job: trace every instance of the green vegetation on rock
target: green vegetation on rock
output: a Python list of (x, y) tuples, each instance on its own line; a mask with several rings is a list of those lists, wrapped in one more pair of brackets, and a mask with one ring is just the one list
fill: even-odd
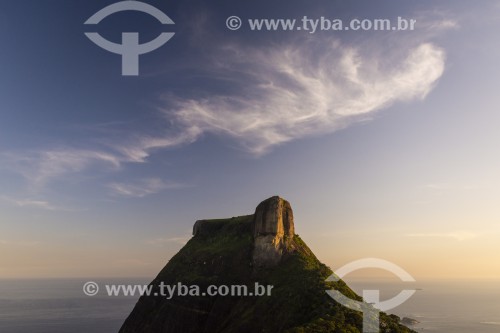
[[(202, 290), (210, 285), (247, 285), (249, 290), (253, 290), (254, 283), (274, 286), (271, 296), (187, 296), (168, 299), (162, 297), (142, 296), (121, 329), (119, 333), (220, 333), (253, 333), (257, 332), (282, 333), (362, 332), (362, 314), (344, 307), (329, 297), (325, 291), (333, 288), (353, 299), (362, 300), (343, 281), (333, 282), (325, 282), (326, 278), (332, 274), (331, 270), (319, 261), (297, 234), (287, 242), (286, 249), (279, 263), (272, 267), (256, 267), (253, 262), (254, 238), (253, 215), (227, 219), (209, 220), (203, 221), (203, 227), (169, 262), (151, 284), (156, 287), (161, 283), (173, 285), (179, 282), (185, 285), (199, 285)], [(381, 332), (390, 333), (415, 332), (400, 324), (397, 316), (381, 313)]]

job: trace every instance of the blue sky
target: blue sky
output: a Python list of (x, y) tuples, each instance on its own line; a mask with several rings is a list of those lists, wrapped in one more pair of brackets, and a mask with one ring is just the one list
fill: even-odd
[[(278, 194), (291, 201), (295, 211), (297, 230), (321, 259), (334, 268), (357, 258), (378, 256), (398, 263), (417, 276), (436, 277), (456, 274), (465, 266), (472, 277), (500, 277), (500, 267), (495, 263), (499, 236), (497, 201), (499, 189), (498, 125), (499, 29), (500, 5), (493, 1), (480, 6), (464, 1), (425, 1), (401, 3), (394, 1), (315, 1), (305, 5), (302, 1), (250, 2), (154, 1), (148, 2), (169, 15), (176, 25), (164, 27), (146, 14), (134, 12), (116, 13), (92, 28), (83, 24), (90, 16), (113, 1), (3, 1), (0, 10), (0, 211), (0, 277), (151, 276), (184, 244), (196, 219), (250, 214), (262, 199)], [(244, 26), (238, 31), (227, 30), (224, 20), (234, 14), (243, 19), (321, 17), (335, 19), (408, 17), (418, 20), (414, 31), (256, 32)], [(91, 29), (118, 43), (123, 31), (138, 31), (142, 42), (150, 41), (163, 31), (174, 31), (176, 36), (156, 51), (140, 56), (140, 76), (121, 76), (121, 57), (101, 49), (83, 35)]]

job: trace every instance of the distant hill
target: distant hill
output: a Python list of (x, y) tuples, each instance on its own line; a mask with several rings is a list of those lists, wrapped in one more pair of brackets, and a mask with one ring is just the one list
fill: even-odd
[[(325, 282), (333, 272), (318, 260), (305, 243), (294, 232), (293, 212), (288, 202), (278, 197), (272, 197), (260, 203), (254, 214), (226, 219), (196, 221), (193, 230), (194, 236), (168, 263), (151, 283), (154, 291), (159, 292), (158, 286), (162, 282), (166, 285), (174, 285), (180, 282), (184, 285), (198, 285), (203, 290), (211, 285), (246, 285), (252, 292), (256, 283), (273, 286), (271, 296), (178, 296), (168, 300), (164, 297), (142, 296), (120, 330), (120, 333), (248, 333), (262, 332), (278, 333), (362, 332), (362, 313), (347, 309), (330, 298), (325, 291), (334, 288), (350, 298), (361, 300), (344, 282)], [(415, 332), (400, 324), (397, 316), (381, 313), (380, 321), (381, 333)]]

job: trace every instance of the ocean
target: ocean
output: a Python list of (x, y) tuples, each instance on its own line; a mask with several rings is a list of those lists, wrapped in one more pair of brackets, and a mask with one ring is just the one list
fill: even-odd
[(402, 318), (408, 317), (416, 320), (420, 323), (410, 327), (418, 332), (455, 333), (500, 333), (500, 280), (468, 280), (452, 281), (448, 280), (432, 281), (419, 281), (415, 283), (406, 284), (401, 282), (380, 282), (352, 281), (346, 280), (350, 287), (362, 296), (362, 289), (375, 289), (381, 291), (381, 301), (395, 297), (403, 289), (416, 289), (417, 291), (411, 298), (401, 305), (386, 312), (396, 314)]
[[(93, 297), (85, 296), (82, 291), (83, 284), (90, 279), (48, 279), (44, 280), (0, 280), (0, 333), (110, 333), (117, 332), (137, 301), (137, 297), (110, 297), (99, 294)], [(419, 332), (460, 333), (500, 333), (500, 281), (426, 281), (413, 284), (409, 287), (397, 282), (384, 282), (348, 281), (349, 285), (361, 295), (363, 289), (377, 289), (381, 291), (381, 300), (394, 297), (403, 288), (419, 289), (412, 298), (396, 308), (387, 312), (396, 314), (401, 317), (410, 317), (420, 322), (412, 328)], [(142, 279), (94, 279), (100, 284), (147, 284), (150, 280)]]
[(112, 333), (117, 332), (137, 301), (138, 297), (110, 297), (99, 294), (93, 297), (85, 296), (82, 289), (85, 282), (94, 281), (102, 285), (107, 284), (146, 284), (151, 281), (143, 279), (46, 279), (42, 280), (0, 280), (0, 333)]

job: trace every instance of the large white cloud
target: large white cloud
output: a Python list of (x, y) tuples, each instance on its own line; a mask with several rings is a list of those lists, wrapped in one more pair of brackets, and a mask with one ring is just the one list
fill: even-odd
[[(167, 134), (137, 133), (114, 140), (104, 140), (101, 144), (91, 148), (64, 147), (21, 153), (0, 153), (1, 166), (21, 174), (31, 183), (35, 192), (53, 180), (98, 167), (110, 170), (120, 170), (125, 163), (144, 163), (154, 150), (170, 148), (192, 143), (205, 134), (219, 135), (236, 142), (252, 154), (261, 155), (269, 151), (274, 146), (309, 136), (331, 133), (354, 122), (372, 117), (375, 112), (396, 102), (423, 99), (432, 89), (443, 73), (445, 64), (445, 54), (442, 49), (430, 43), (410, 43), (414, 46), (383, 51), (381, 47), (348, 47), (337, 41), (312, 40), (301, 43), (283, 44), (267, 49), (251, 49), (236, 45), (221, 49), (221, 54), (215, 54), (213, 62), (200, 66), (209, 71), (213, 80), (213, 85), (205, 85), (189, 98), (169, 97), (169, 101), (162, 110), (168, 127)], [(161, 190), (166, 183), (158, 188), (150, 184), (133, 183), (113, 183), (108, 185), (115, 193), (131, 196), (140, 196)]]
[(232, 138), (254, 154), (263, 154), (276, 145), (307, 136), (333, 132), (398, 101), (408, 101), (425, 97), (443, 73), (445, 61), (444, 51), (433, 44), (423, 43), (409, 50), (405, 56), (389, 66), (383, 65), (384, 59), (362, 54), (356, 48), (344, 47), (339, 43), (332, 42), (325, 46), (318, 48), (306, 43), (297, 46), (279, 47), (264, 51), (239, 50), (235, 48), (226, 50), (223, 60), (214, 65), (214, 73), (224, 79), (230, 72), (233, 88), (231, 93), (221, 93), (206, 97), (177, 100), (175, 104), (164, 110), (169, 120), (177, 124), (182, 130), (180, 135), (191, 142), (204, 133), (214, 133)]

